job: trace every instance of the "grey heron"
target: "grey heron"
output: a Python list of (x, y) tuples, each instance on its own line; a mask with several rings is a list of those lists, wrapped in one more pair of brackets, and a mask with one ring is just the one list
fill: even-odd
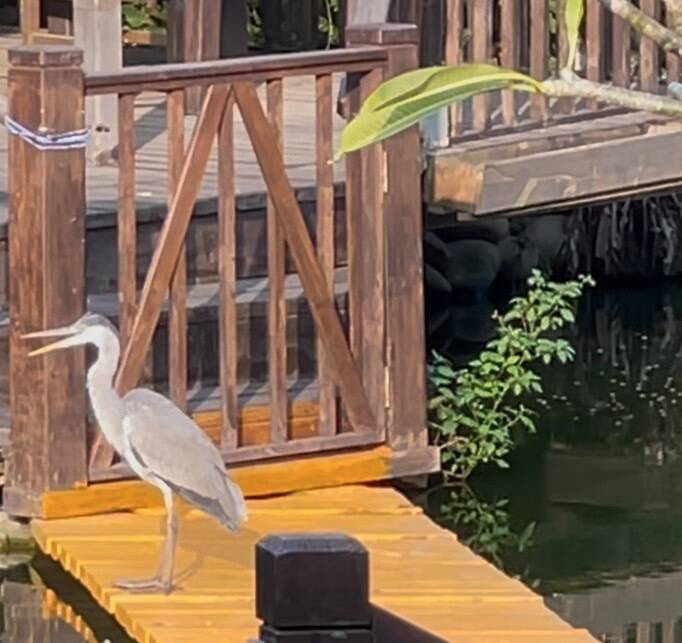
[(161, 491), (166, 509), (166, 535), (157, 572), (151, 579), (123, 580), (116, 583), (117, 587), (132, 591), (159, 591), (170, 593), (173, 588), (173, 572), (177, 535), (177, 521), (174, 504), (174, 494), (212, 516), (231, 531), (236, 531), (246, 519), (246, 505), (240, 488), (227, 474), (219, 451), (196, 423), (167, 398), (152, 390), (137, 388), (120, 397), (113, 384), (120, 357), (120, 344), (117, 330), (106, 318), (96, 314), (87, 313), (74, 323), (68, 326), (24, 334), (23, 339), (63, 337), (57, 341), (30, 352), (29, 356), (41, 355), (55, 350), (90, 344), (98, 349), (97, 358), (87, 372), (87, 389), (96, 420), (107, 441), (141, 479), (155, 486)]

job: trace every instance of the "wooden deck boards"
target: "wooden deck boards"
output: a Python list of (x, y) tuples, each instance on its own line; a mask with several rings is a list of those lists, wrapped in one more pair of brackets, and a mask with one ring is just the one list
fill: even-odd
[[(137, 143), (136, 170), (136, 186), (138, 217), (146, 211), (165, 213), (167, 200), (167, 139), (165, 97), (157, 93), (143, 93), (138, 96), (135, 109)], [(284, 133), (285, 163), (292, 186), (297, 190), (308, 190), (312, 196), (315, 183), (315, 89), (313, 76), (286, 78), (284, 84)], [(239, 207), (263, 206), (265, 187), (255, 156), (237, 110), (235, 110), (235, 183)], [(87, 215), (110, 215), (117, 210), (118, 170), (116, 166), (97, 166), (89, 164), (86, 171)], [(198, 198), (199, 203), (207, 203), (203, 207), (213, 208), (217, 193), (217, 149), (214, 145)], [(16, 34), (0, 34), (0, 112), (6, 112), (6, 49), (20, 43)], [(7, 223), (7, 163), (0, 163), (0, 227)], [(0, 158), (7, 158), (8, 133), (0, 126)], [(338, 145), (338, 140), (344, 121), (334, 113), (334, 150)], [(188, 142), (196, 119), (192, 116), (187, 116), (185, 120), (186, 139)], [(335, 165), (334, 178), (339, 183), (344, 181), (344, 166), (342, 162)], [(340, 75), (334, 75), (334, 96), (337, 91)]]
[(370, 549), (372, 601), (375, 605), (434, 637), (459, 643), (586, 642), (594, 640), (587, 632), (573, 629), (543, 605), (542, 599), (517, 580), (510, 579), (458, 542), (455, 536), (432, 522), (391, 487), (349, 486), (249, 501), (249, 520), (243, 532), (236, 537), (196, 510), (183, 507), (177, 565), (180, 587), (172, 596), (131, 595), (112, 588), (115, 577), (144, 575), (154, 567), (162, 537), (163, 516), (158, 509), (80, 518), (34, 522), (34, 532), (41, 548), (83, 583), (102, 606), (115, 616), (132, 636), (143, 643), (191, 643), (208, 640), (241, 643), (257, 635), (258, 622), (254, 614), (254, 544), (268, 533), (338, 531), (355, 535)]

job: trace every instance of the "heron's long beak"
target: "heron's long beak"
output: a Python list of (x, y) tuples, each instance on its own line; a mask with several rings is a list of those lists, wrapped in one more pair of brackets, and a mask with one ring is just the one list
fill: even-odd
[(71, 341), (71, 337), (78, 332), (72, 326), (65, 326), (63, 327), (28, 333), (21, 336), (22, 339), (32, 339), (54, 337), (64, 337), (64, 339), (48, 344), (38, 349), (29, 352), (28, 357), (40, 355), (73, 345)]

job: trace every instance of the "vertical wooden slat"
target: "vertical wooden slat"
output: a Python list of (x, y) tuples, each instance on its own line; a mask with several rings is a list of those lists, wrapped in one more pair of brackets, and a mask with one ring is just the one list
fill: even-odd
[[(501, 61), (503, 66), (512, 69), (519, 69), (520, 33), (520, 0), (501, 0)], [(510, 126), (515, 124), (517, 119), (516, 100), (516, 93), (510, 90), (504, 90), (502, 94), (502, 111), (504, 124)]]
[(24, 45), (32, 43), (33, 37), (40, 28), (40, 0), (20, 0), (19, 5), (19, 13), (22, 36)]
[[(462, 39), (464, 27), (464, 0), (447, 0), (447, 15), (446, 22), (447, 26), (445, 48), (445, 62), (449, 65), (456, 65), (463, 61), (463, 46)], [(449, 109), (449, 128), (450, 136), (454, 137), (461, 133), (462, 127), (461, 121), (462, 117), (461, 103), (456, 102)]]
[[(376, 144), (346, 157), (346, 193), (349, 293), (350, 339), (351, 349), (361, 371), (363, 384), (378, 427), (384, 427), (384, 348), (383, 344), (384, 328), (384, 228), (382, 203), (383, 197), (383, 156), (381, 146)], [(359, 81), (359, 88), (352, 98), (353, 113), (382, 80), (383, 74), (381, 68), (363, 75)]]
[[(667, 82), (679, 82), (680, 70), (680, 60), (679, 56), (672, 53), (667, 53), (666, 58), (666, 70)], [(675, 26), (671, 12), (666, 12), (666, 22), (668, 27), (674, 30)]]
[(119, 329), (122, 349), (127, 345), (136, 311), (136, 230), (135, 187), (135, 152), (136, 144), (134, 107), (136, 94), (124, 94), (119, 97), (119, 134), (118, 155), (119, 177), (118, 220), (117, 234), (118, 240), (118, 281), (119, 303)]
[[(548, 39), (549, 16), (548, 7), (548, 0), (530, 0), (530, 20), (531, 24), (530, 35), (530, 71), (532, 76), (543, 81), (548, 73), (548, 58), (549, 54)], [(548, 117), (547, 102), (541, 94), (532, 94), (530, 98), (531, 104), (531, 117), (535, 120), (546, 120)]]
[[(491, 0), (475, 0), (473, 7), (472, 34), (472, 43), (473, 61), (478, 62), (490, 62), (492, 47), (492, 11)], [(474, 97), (473, 102), (473, 129), (480, 131), (487, 129), (490, 124), (490, 115), (491, 97), (488, 92)]]
[[(285, 245), (283, 232), (278, 221), (273, 201), (268, 198), (267, 209), (267, 253), (269, 294), (268, 303), (268, 354), (271, 422), (271, 440), (276, 443), (287, 441), (287, 397), (286, 374), (286, 304), (284, 292), (285, 262)], [(276, 136), (272, 143), (274, 149), (283, 157), (283, 83), (281, 79), (268, 80), (266, 89), (268, 114)]]
[[(186, 305), (187, 291), (186, 264), (186, 247), (183, 242), (172, 278), (170, 288), (169, 336), (169, 382), (171, 399), (182, 409), (186, 409), (187, 393), (187, 311)], [(168, 207), (170, 208), (181, 177), (184, 158), (184, 91), (180, 89), (169, 92), (167, 100), (168, 158)]]
[(234, 172), (234, 100), (231, 95), (228, 100), (218, 134), (219, 146), (218, 152), (219, 174), (219, 274), (220, 278), (219, 327), (220, 356), (219, 361), (220, 374), (221, 416), (222, 421), (221, 440), (224, 449), (234, 449), (239, 445), (238, 426), (237, 370), (237, 351), (236, 258), (236, 210)]
[(631, 36), (630, 26), (621, 18), (612, 13), (612, 56), (613, 60), (612, 75), (612, 81), (616, 86), (629, 87), (631, 82), (630, 75), (630, 58)]
[[(603, 59), (604, 43), (604, 6), (599, 2), (592, 2), (587, 4), (586, 11), (586, 51), (587, 55), (586, 66), (586, 74), (588, 79), (597, 82), (603, 81), (604, 67)], [(588, 105), (590, 109), (596, 109), (597, 105), (596, 101), (590, 101)]]
[[(316, 181), (317, 185), (316, 200), (316, 218), (317, 222), (316, 235), (318, 259), (329, 285), (330, 292), (334, 298), (334, 266), (335, 262), (334, 243), (334, 216), (333, 155), (332, 134), (333, 130), (332, 111), (332, 75), (321, 75), (316, 77)], [(319, 435), (334, 435), (337, 427), (336, 398), (336, 388), (333, 383), (328, 363), (328, 358), (321, 342), (318, 337), (317, 347), (318, 361), (320, 424)]]
[[(556, 0), (557, 34), (558, 53), (557, 68), (558, 70), (565, 66), (567, 62), (569, 49), (567, 31), (566, 25), (564, 17), (565, 13), (566, 0)], [(560, 113), (567, 114), (573, 112), (575, 101), (571, 98), (562, 98), (557, 101), (557, 108)]]
[(652, 632), (652, 624), (645, 621), (636, 623), (636, 639), (637, 643), (651, 643), (653, 637), (651, 636)]
[[(655, 91), (658, 85), (658, 48), (654, 41), (643, 36), (640, 41), (640, 86), (643, 91)], [(653, 17), (657, 17), (659, 5), (659, 0), (641, 0), (640, 5), (641, 10), (648, 15)]]

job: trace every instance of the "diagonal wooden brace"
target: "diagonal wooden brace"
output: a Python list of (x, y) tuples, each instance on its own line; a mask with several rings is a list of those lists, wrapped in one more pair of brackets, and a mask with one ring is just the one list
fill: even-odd
[(319, 337), (325, 348), (332, 377), (339, 388), (349, 420), (355, 431), (367, 432), (376, 430), (376, 421), (332, 299), (330, 287), (319, 263), (300, 208), (287, 176), (281, 151), (272, 143), (278, 139), (263, 109), (253, 83), (238, 82), (233, 85), (234, 94), (246, 129), (250, 138), (279, 221), (283, 230), (311, 309)]

